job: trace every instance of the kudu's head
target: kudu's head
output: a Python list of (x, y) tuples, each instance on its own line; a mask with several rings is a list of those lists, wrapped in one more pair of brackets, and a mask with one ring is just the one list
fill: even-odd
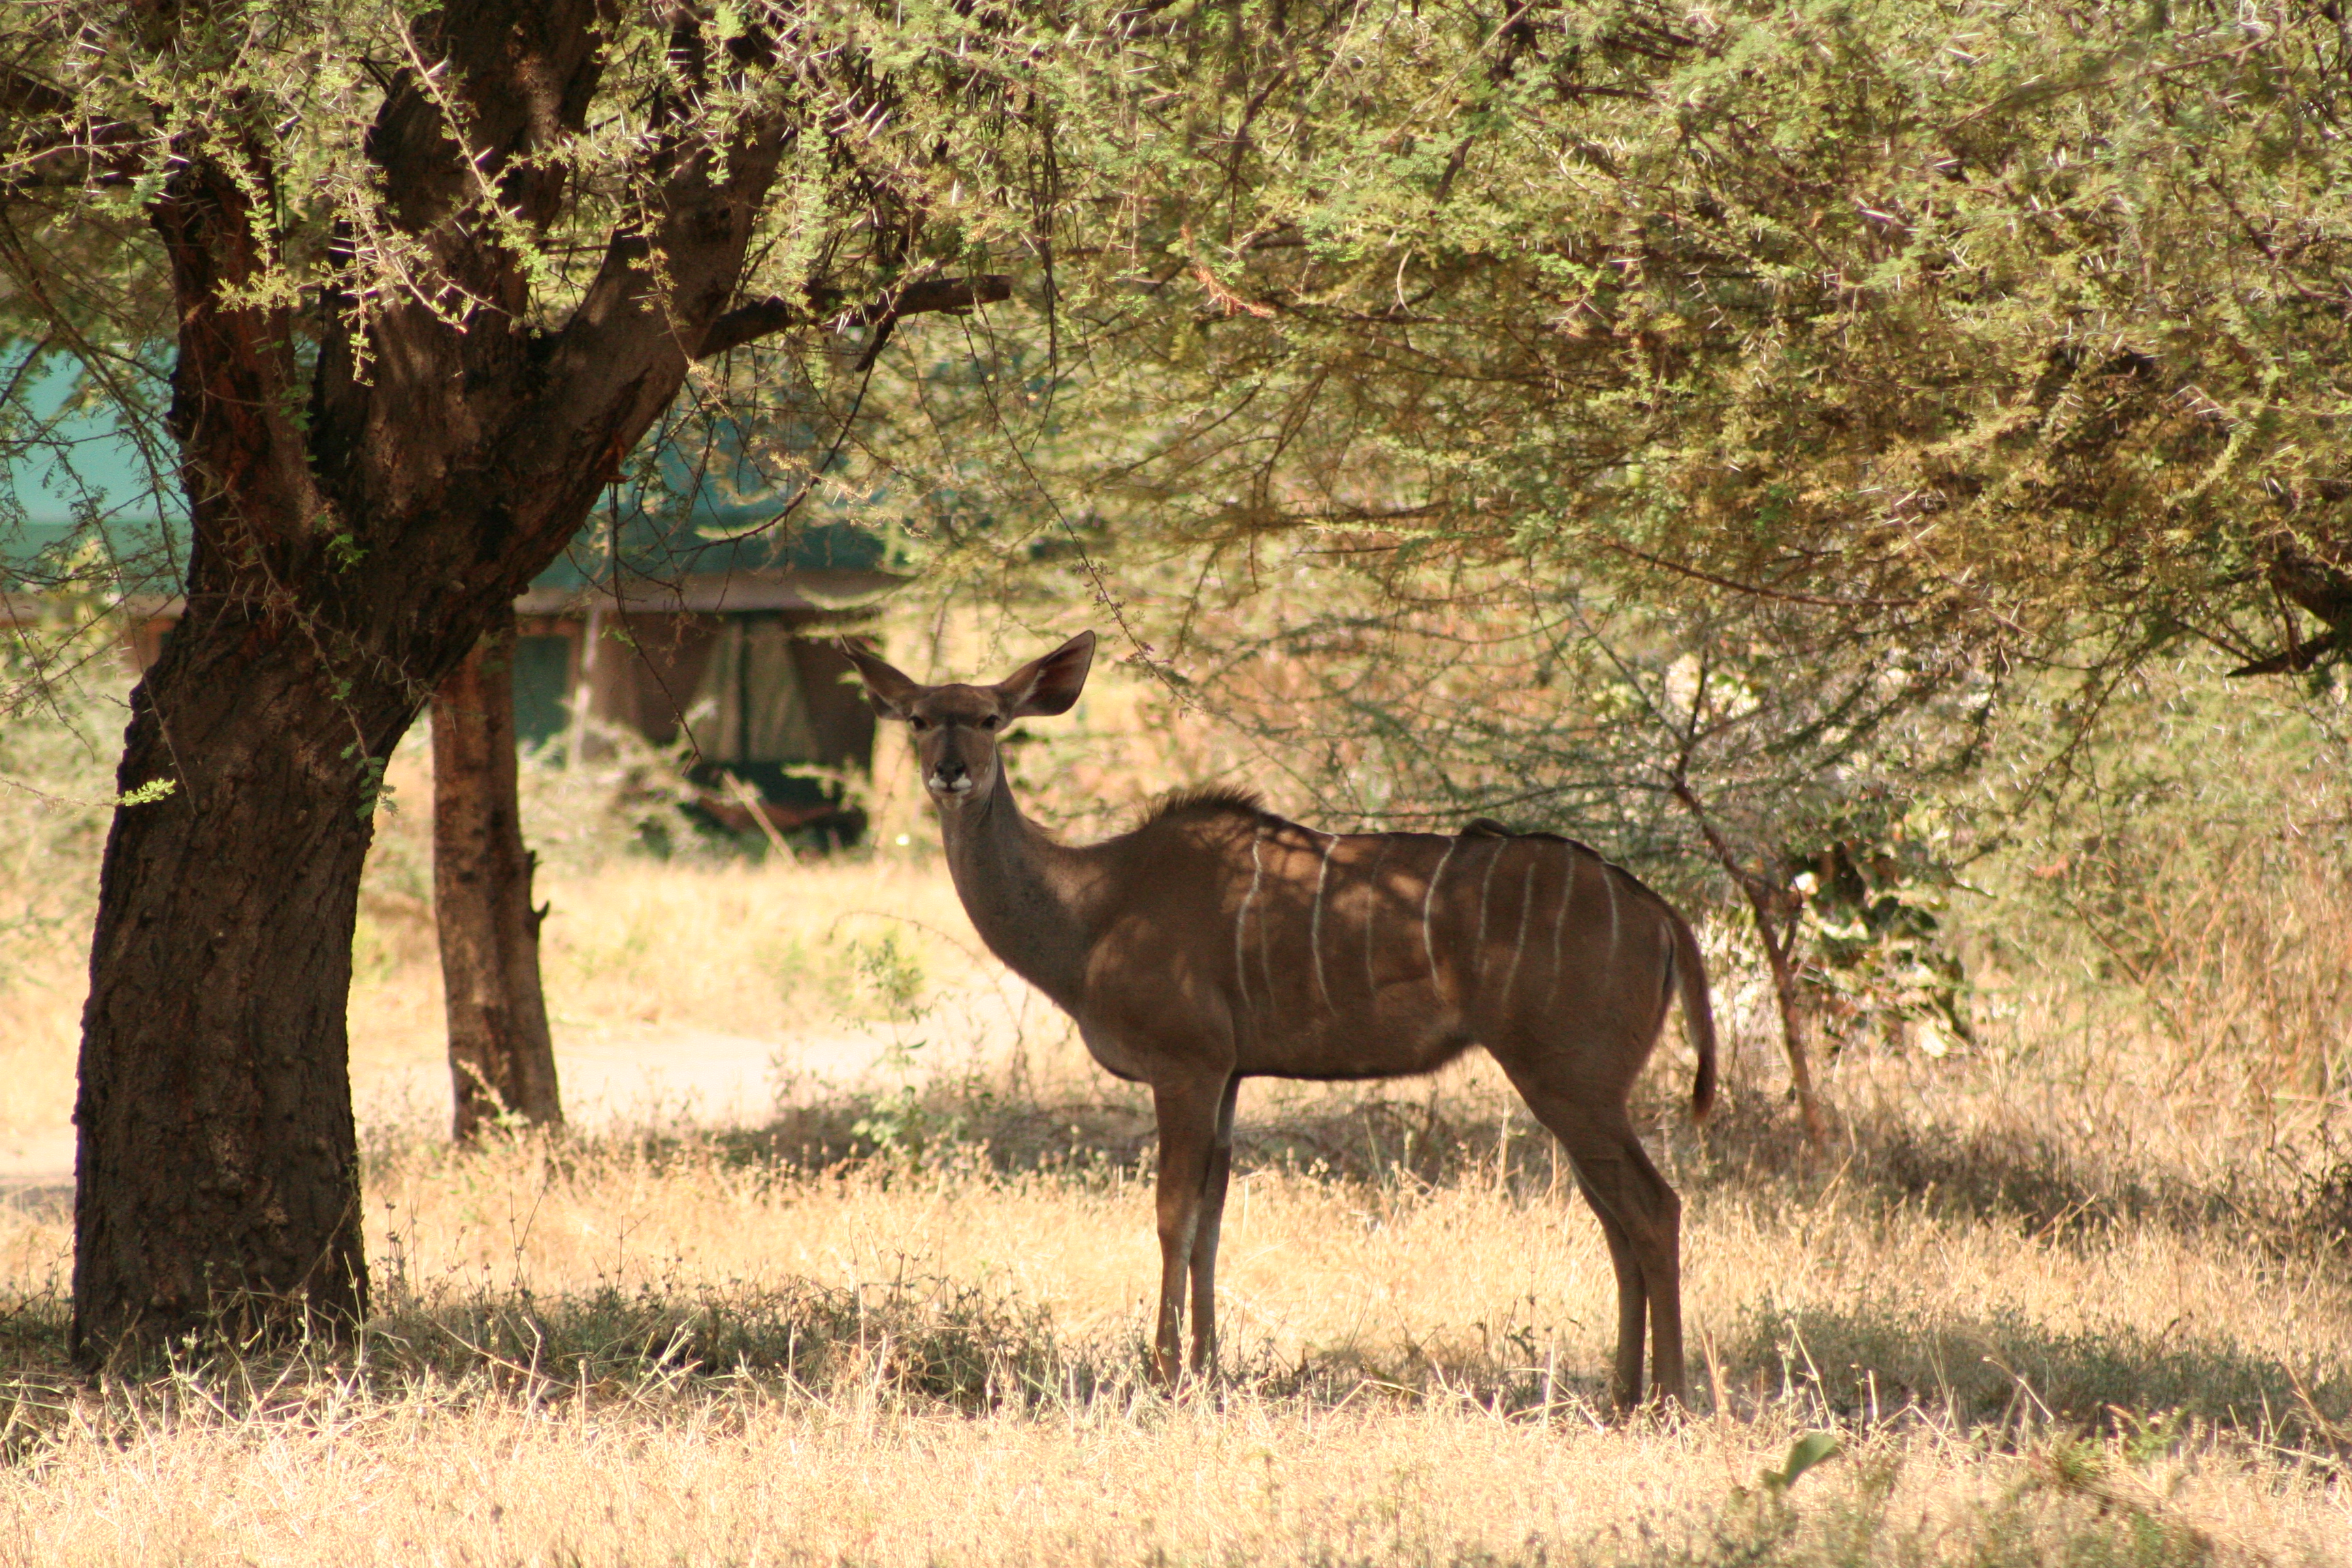
[(880, 717), (905, 721), (910, 729), (925, 786), (943, 811), (961, 811), (987, 801), (999, 780), (998, 742), (1004, 727), (1018, 717), (1059, 715), (1074, 706), (1087, 679), (1096, 643), (1095, 633), (1084, 632), (994, 685), (921, 685), (880, 658), (843, 645), (863, 681), (869, 704)]

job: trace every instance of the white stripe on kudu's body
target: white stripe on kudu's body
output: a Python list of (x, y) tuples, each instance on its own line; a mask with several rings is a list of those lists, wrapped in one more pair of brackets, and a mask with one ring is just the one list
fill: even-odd
[(1321, 933), (1325, 899), (1332, 851), (1339, 841), (1337, 835), (1325, 835), (1319, 863), (1310, 924), (1310, 947), (1317, 986), (1327, 1011), (1335, 1011), (1326, 979), (1323, 963)]
[(1491, 903), (1491, 886), (1495, 868), (1501, 859), (1504, 840), (1496, 839), (1480, 882), (1478, 933), (1474, 950), (1482, 963), (1486, 952)]
[[(1258, 923), (1258, 951), (1261, 976), (1268, 1001), (1269, 1010), (1273, 1010), (1278, 994), (1269, 947), (1269, 922), (1261, 912)], [(1253, 879), (1258, 878), (1258, 840), (1253, 839)]]
[(1523, 958), (1528, 911), (1532, 900), (1536, 859), (1530, 855), (1523, 879), (1517, 927), (1514, 941), (1511, 963), (1503, 983), (1502, 995), (1507, 1006)]
[(1365, 965), (1368, 1006), (1377, 1002), (1379, 989), (1374, 964), (1374, 955), (1379, 936), (1378, 911), (1379, 870), (1394, 841), (1383, 835), (1366, 877), (1370, 890), (1366, 901), (1365, 931)]
[(1449, 838), (1444, 851), (1428, 881), (1422, 906), (1422, 938), (1427, 957), (1432, 988), (1442, 1000), (1444, 989), (1439, 973), (1432, 924), (1433, 908), (1444, 871), (1460, 840)]
[(1244, 950), (1244, 933), (1250, 910), (1258, 893), (1262, 874), (1260, 853), (1261, 834), (1254, 831), (1250, 849), (1252, 873), (1249, 889), (1243, 899), (1235, 918), (1234, 931), (1235, 981), (1244, 1010), (1248, 1006)]
[(1549, 1012), (1556, 999), (1559, 983), (1563, 968), (1562, 936), (1573, 898), (1579, 866), (1572, 855), (1565, 868), (1560, 899), (1555, 916), (1552, 941), (1552, 960), (1550, 982), (1547, 988), (1545, 1012)]
[[(1307, 833), (1230, 791), (1180, 795), (1160, 804), (1136, 830), (1092, 846), (1060, 845), (1024, 817), (998, 764), (997, 736), (1014, 719), (1066, 712), (1081, 692), (1095, 643), (1087, 633), (993, 686), (920, 685), (873, 657), (847, 648), (877, 712), (909, 724), (924, 782), (940, 812), (949, 868), (976, 929), (993, 952), (1075, 1017), (1089, 1049), (1108, 1071), (1151, 1086), (1161, 1142), (1157, 1205), (1162, 1267), (1153, 1352), (1154, 1375), (1172, 1384), (1182, 1371), (1181, 1325), (1190, 1293), (1192, 1370), (1214, 1370), (1213, 1273), (1238, 1086), (1243, 1078), (1379, 1079), (1430, 1072), (1476, 1044), (1491, 1051), (1538, 1118), (1559, 1137), (1608, 1237), (1621, 1306), (1612, 1386), (1621, 1404), (1641, 1398), (1646, 1338), (1660, 1398), (1680, 1399), (1685, 1384), (1679, 1300), (1679, 1205), (1633, 1133), (1626, 1097), (1677, 998), (1699, 1058), (1693, 1107), (1703, 1114), (1714, 1088), (1714, 1038), (1704, 966), (1688, 926), (1665, 901), (1579, 844), (1478, 822), (1463, 837), (1415, 834), (1324, 835), (1309, 872)], [(1519, 906), (1507, 962), (1490, 904), (1497, 868), (1518, 871)], [(1361, 943), (1366, 985), (1334, 994), (1325, 967), (1325, 944)], [(1465, 841), (1487, 850), (1472, 912), (1468, 880), (1444, 876)], [(1528, 928), (1558, 874), (1549, 958), (1528, 952)], [(1580, 918), (1577, 880), (1601, 878), (1609, 916)], [(1548, 966), (1540, 1007), (1521, 1000), (1521, 972)], [(1656, 918), (1625, 922), (1618, 906), (1630, 898)]]
[(1610, 868), (1604, 865), (1601, 873), (1601, 881), (1608, 899), (1609, 942), (1605, 963), (1614, 963), (1619, 942), (1619, 917), (1614, 879), (1610, 873)]

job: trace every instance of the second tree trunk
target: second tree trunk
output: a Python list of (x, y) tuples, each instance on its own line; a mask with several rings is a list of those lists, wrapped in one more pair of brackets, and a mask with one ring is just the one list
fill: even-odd
[(504, 1117), (544, 1127), (561, 1127), (562, 1117), (541, 977), (538, 934), (543, 912), (530, 903), (535, 859), (523, 846), (520, 819), (512, 677), (516, 627), (510, 611), (493, 626), (436, 690), (431, 706), (435, 782), (435, 901), (445, 987), (456, 1139), (467, 1142)]

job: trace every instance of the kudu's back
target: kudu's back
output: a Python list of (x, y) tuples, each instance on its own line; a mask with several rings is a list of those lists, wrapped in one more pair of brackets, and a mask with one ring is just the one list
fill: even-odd
[(1549, 1060), (1599, 1095), (1622, 1097), (1644, 1062), (1678, 992), (1701, 1062), (1696, 1098), (1702, 1114), (1714, 1087), (1714, 1036), (1703, 967), (1685, 922), (1661, 897), (1582, 845), (1548, 835), (1517, 835), (1482, 826), (1458, 836), (1403, 834), (1328, 835), (1272, 816), (1244, 795), (1217, 793), (1176, 798), (1134, 833), (1099, 847), (1118, 858), (1108, 880), (1128, 890), (1102, 925), (1082, 1005), (1118, 1033), (1211, 1030), (1231, 1040), (1238, 1074), (1309, 1079), (1374, 1079), (1430, 1072), (1479, 1043), (1506, 1064)]

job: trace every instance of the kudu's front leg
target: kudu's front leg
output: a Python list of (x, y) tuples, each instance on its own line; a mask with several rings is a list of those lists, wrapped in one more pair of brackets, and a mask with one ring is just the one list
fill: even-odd
[(1230, 1180), (1234, 1121), (1240, 1080), (1237, 1074), (1227, 1080), (1219, 1101), (1199, 1213), (1194, 1228), (1190, 1261), (1192, 1320), (1191, 1370), (1197, 1377), (1215, 1374), (1217, 1340), (1214, 1293), (1215, 1265), (1221, 1237), (1222, 1215)]
[(1153, 1381), (1164, 1387), (1174, 1388), (1182, 1370), (1181, 1329), (1187, 1279), (1202, 1226), (1224, 1081), (1190, 1079), (1154, 1084), (1155, 1110), (1160, 1142), (1157, 1192), (1157, 1219), (1162, 1262), (1152, 1365)]

